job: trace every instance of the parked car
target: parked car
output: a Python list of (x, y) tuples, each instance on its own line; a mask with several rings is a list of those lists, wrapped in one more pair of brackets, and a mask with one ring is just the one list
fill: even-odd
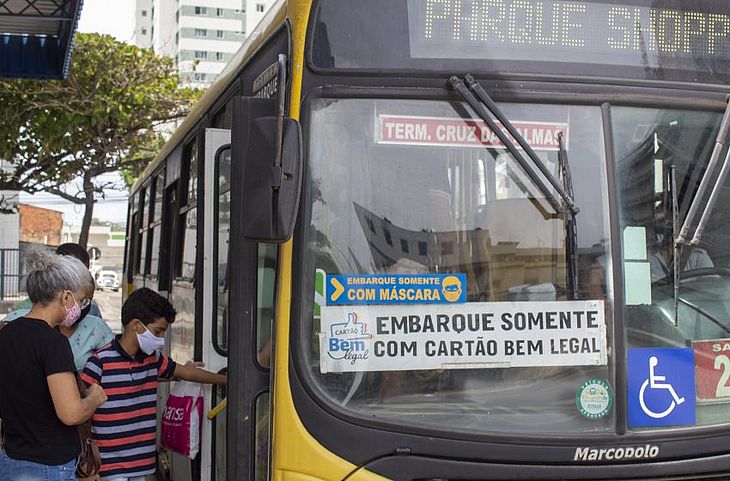
[(110, 289), (115, 292), (119, 291), (120, 287), (120, 283), (119, 278), (116, 272), (111, 270), (99, 270), (96, 275), (96, 282), (97, 288), (102, 290), (106, 289)]

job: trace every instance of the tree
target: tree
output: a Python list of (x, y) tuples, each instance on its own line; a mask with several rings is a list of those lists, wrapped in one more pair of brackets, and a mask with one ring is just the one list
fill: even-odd
[(163, 142), (159, 127), (184, 117), (201, 92), (181, 86), (172, 59), (159, 56), (152, 51), (117, 41), (109, 35), (77, 34), (68, 78), (64, 81), (0, 80), (0, 159), (7, 159), (15, 165), (11, 172), (0, 172), (0, 190), (17, 190), (31, 193), (50, 192), (85, 208), (79, 243), (86, 246), (95, 202), (108, 188), (124, 188), (100, 181), (101, 174), (119, 171), (127, 174), (126, 179), (139, 174), (154, 156)]

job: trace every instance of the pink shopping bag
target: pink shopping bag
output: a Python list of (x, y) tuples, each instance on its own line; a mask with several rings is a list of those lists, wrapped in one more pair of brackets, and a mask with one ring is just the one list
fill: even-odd
[(191, 459), (195, 457), (199, 451), (201, 430), (201, 421), (203, 414), (203, 390), (202, 385), (183, 381), (174, 382), (163, 413), (161, 439), (162, 445)]

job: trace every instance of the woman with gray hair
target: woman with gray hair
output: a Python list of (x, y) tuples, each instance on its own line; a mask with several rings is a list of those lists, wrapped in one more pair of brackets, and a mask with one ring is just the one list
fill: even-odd
[(93, 283), (85, 266), (77, 259), (67, 256), (37, 253), (33, 257), (26, 283), (26, 290), (33, 304), (30, 313), (0, 329), (0, 415), (3, 432), (0, 454), (0, 479), (12, 481), (40, 480), (57, 481), (75, 481), (76, 466), (81, 447), (77, 426), (87, 420), (107, 398), (100, 386), (92, 386), (82, 398), (77, 384), (73, 356), (69, 342), (55, 327), (73, 325), (93, 294)]
[[(56, 254), (73, 257), (81, 261), (87, 269), (88, 282), (84, 283), (88, 290), (90, 302), (85, 302), (80, 317), (70, 326), (60, 325), (58, 328), (63, 335), (67, 337), (72, 349), (76, 369), (79, 373), (83, 371), (88, 359), (98, 350), (113, 340), (114, 336), (112, 331), (106, 322), (101, 318), (98, 306), (94, 305), (93, 296), (95, 285), (93, 277), (88, 270), (88, 255), (82, 256), (87, 253), (79, 244), (67, 243), (57, 247)], [(27, 316), (32, 306), (29, 299), (28, 306), (16, 310), (6, 315), (3, 321), (8, 322)], [(47, 255), (47, 250), (34, 249), (29, 252), (26, 270), (29, 270), (37, 257)]]

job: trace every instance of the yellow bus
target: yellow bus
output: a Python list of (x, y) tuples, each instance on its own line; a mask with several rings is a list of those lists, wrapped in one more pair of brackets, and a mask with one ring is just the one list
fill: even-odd
[(698, 0), (280, 0), (272, 8), (131, 190), (125, 272), (126, 291), (146, 285), (167, 295), (179, 312), (166, 347), (176, 361), (204, 361), (209, 369), (228, 372), (228, 390), (206, 388), (201, 453), (194, 461), (160, 450), (160, 475), (174, 480), (490, 480), (725, 479), (730, 477), (730, 256), (728, 157), (730, 58), (730, 15), (726, 1)]

